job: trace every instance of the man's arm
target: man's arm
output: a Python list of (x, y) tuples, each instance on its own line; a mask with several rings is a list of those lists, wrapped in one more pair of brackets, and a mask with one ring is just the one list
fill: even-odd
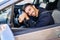
[(40, 17), (36, 25), (36, 27), (40, 27), (49, 25), (51, 23), (52, 25), (53, 20), (51, 14), (49, 13), (44, 13), (46, 14), (42, 15), (42, 17)]
[(49, 13), (45, 13), (40, 16), (38, 20), (34, 26), (31, 26), (31, 28), (41, 27), (49, 25), (51, 23), (52, 25), (53, 21), (51, 14), (48, 12)]

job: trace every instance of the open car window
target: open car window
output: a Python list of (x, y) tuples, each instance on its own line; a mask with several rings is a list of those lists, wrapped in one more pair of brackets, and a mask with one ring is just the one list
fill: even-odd
[(6, 9), (2, 11), (0, 11), (0, 24), (4, 24), (8, 23), (8, 19), (10, 19), (11, 12), (11, 8), (7, 8), (9, 9)]
[[(9, 5), (13, 4), (14, 7), (13, 7), (13, 10), (11, 10), (11, 14), (13, 14), (14, 13), (14, 16), (15, 16), (15, 14), (18, 14), (24, 2), (25, 5), (26, 3), (31, 3), (34, 4), (34, 2), (36, 2), (36, 5), (38, 1), (37, 0), (27, 1), (27, 0), (21, 1), (21, 2), (18, 2), (19, 0), (15, 0), (15, 1), (10, 0), (8, 1), (8, 0), (4, 1), (4, 0), (0, 1), (1, 4), (3, 5), (3, 6), (0, 6), (2, 9), (6, 8), (8, 6), (9, 7)], [(7, 13), (7, 12), (0, 12), (0, 23), (6, 22), (8, 20), (8, 15), (10, 15), (9, 12)], [(55, 0), (52, 1), (52, 0), (49, 0), (49, 1), (46, 0), (39, 0), (40, 3), (42, 3), (42, 4), (40, 4), (41, 8), (43, 5), (46, 6), (46, 4), (43, 3), (54, 2)], [(7, 5), (5, 3), (7, 3), (8, 4), (8, 2), (10, 3), (11, 2), (11, 4)], [(18, 15), (16, 15), (15, 20)], [(4, 4), (6, 5), (4, 8)], [(13, 23), (14, 25), (17, 25)], [(2, 2), (4, 2), (4, 4)], [(15, 3), (17, 3), (16, 5)], [(14, 12), (12, 13), (12, 11)], [(11, 20), (14, 21), (14, 20)], [(1, 18), (1, 17), (3, 17)], [(16, 22), (16, 20), (15, 21)], [(2, 22), (2, 21), (4, 21)], [(12, 8), (12, 7), (11, 7)], [(45, 7), (44, 7), (45, 8)], [(47, 7), (48, 8), (48, 7)], [(9, 8), (8, 8), (9, 9)], [(12, 18), (13, 19), (13, 18)], [(3, 19), (4, 19), (4, 20)]]

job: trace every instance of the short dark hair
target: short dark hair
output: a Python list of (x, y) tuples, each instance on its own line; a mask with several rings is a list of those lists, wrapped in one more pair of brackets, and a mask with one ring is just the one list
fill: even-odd
[(34, 5), (30, 3), (27, 3), (23, 5), (22, 10), (25, 11), (25, 8), (30, 5), (30, 6)]

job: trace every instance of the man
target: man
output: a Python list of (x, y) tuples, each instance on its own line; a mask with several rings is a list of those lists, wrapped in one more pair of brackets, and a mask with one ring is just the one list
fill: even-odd
[[(46, 10), (42, 8), (36, 7), (33, 5), (29, 3), (28, 3), (24, 5), (22, 9), (24, 12), (20, 15), (18, 19), (21, 24), (24, 20), (24, 19), (28, 20), (28, 23), (26, 24), (31, 25), (28, 27), (34, 28), (41, 27), (49, 25), (54, 24), (54, 21), (52, 17), (50, 12), (45, 12)], [(33, 22), (29, 19), (31, 19), (35, 22), (31, 23)]]

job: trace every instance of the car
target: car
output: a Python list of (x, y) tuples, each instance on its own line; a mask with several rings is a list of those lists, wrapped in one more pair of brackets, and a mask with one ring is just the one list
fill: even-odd
[[(1, 24), (7, 24), (9, 29), (8, 30), (10, 30), (10, 31), (12, 35), (11, 36), (13, 36), (15, 40), (60, 40), (60, 0), (44, 0), (42, 1), (42, 0), (38, 0), (38, 1), (37, 0), (29, 1), (28, 0), (22, 0), (20, 1), (20, 0), (12, 1), (12, 3), (8, 5), (5, 6), (0, 6), (1, 8), (0, 9), (1, 11), (0, 12), (2, 13), (0, 14), (0, 22)], [(18, 15), (15, 14), (19, 13), (19, 10), (21, 9), (22, 6), (24, 5), (25, 3), (31, 3), (34, 4), (36, 6), (42, 7), (48, 11), (50, 11), (52, 13), (52, 17), (53, 17), (55, 24), (52, 25), (48, 25), (48, 26), (40, 27), (40, 28), (25, 28), (16, 24), (18, 24), (16, 20)], [(2, 34), (3, 36), (5, 35)], [(6, 11), (4, 12), (4, 10)], [(6, 40), (5, 38), (4, 40)], [(5, 13), (5, 12), (7, 12)], [(5, 16), (7, 16), (5, 17)], [(10, 0), (11, 1), (11, 0)], [(5, 5), (5, 4), (4, 4)], [(5, 9), (6, 9), (6, 10)], [(8, 11), (7, 10), (8, 10)], [(8, 31), (7, 31), (8, 32)], [(4, 32), (3, 32), (4, 33)], [(6, 33), (6, 32), (5, 32)], [(8, 40), (8, 39), (7, 40)]]

